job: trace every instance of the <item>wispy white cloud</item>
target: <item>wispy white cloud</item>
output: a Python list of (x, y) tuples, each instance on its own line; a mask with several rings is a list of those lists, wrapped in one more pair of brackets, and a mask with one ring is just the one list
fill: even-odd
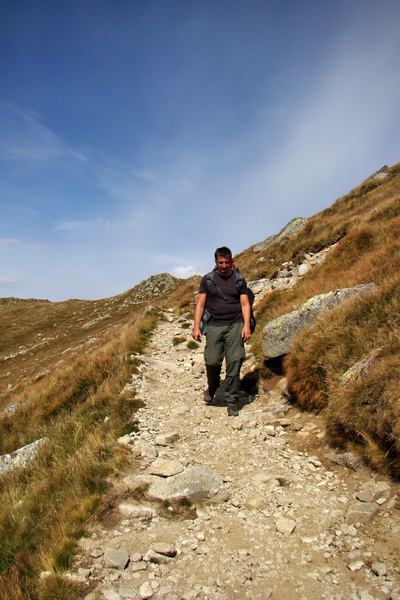
[(68, 221), (60, 222), (55, 224), (55, 230), (60, 231), (66, 231), (89, 230), (95, 230), (99, 231), (110, 228), (113, 226), (111, 222), (100, 218), (90, 220), (82, 221)]
[(179, 266), (175, 266), (171, 271), (171, 274), (177, 277), (182, 279), (187, 278), (193, 275), (199, 274), (199, 270), (194, 267), (195, 266), (189, 265), (177, 265)]
[(40, 115), (33, 111), (28, 110), (0, 101), (0, 159), (19, 163), (38, 164), (48, 163), (55, 160), (65, 159), (82, 162), (86, 160), (85, 156), (80, 152), (70, 147), (55, 133), (42, 122)]

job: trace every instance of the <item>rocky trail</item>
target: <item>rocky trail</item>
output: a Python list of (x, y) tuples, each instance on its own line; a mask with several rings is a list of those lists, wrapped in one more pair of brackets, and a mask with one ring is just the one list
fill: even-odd
[[(398, 487), (380, 476), (376, 476), (351, 454), (338, 454), (325, 443), (321, 417), (302, 412), (287, 402), (284, 395), (285, 381), (278, 377), (272, 389), (255, 396), (242, 393), (239, 417), (228, 417), (222, 394), (213, 405), (205, 405), (201, 396), (206, 382), (202, 356), (204, 341), (197, 350), (188, 350), (189, 322), (168, 313), (153, 336), (139, 373), (127, 384), (146, 404), (137, 414), (140, 429), (119, 440), (131, 450), (131, 466), (125, 477), (113, 483), (110, 509), (100, 521), (92, 525), (88, 537), (82, 539), (75, 566), (68, 576), (81, 584), (86, 591), (86, 600), (158, 599), (173, 600), (295, 599), (358, 600), (400, 599), (400, 514), (398, 508)], [(251, 356), (242, 369), (242, 376), (251, 366)], [(173, 339), (184, 336), (186, 341), (174, 345)]]

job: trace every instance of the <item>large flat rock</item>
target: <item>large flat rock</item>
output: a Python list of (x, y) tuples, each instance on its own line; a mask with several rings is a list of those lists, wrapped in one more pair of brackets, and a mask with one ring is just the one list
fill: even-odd
[(168, 501), (185, 499), (193, 503), (208, 501), (218, 502), (219, 501), (224, 501), (229, 497), (221, 478), (218, 474), (212, 471), (208, 471), (198, 467), (189, 467), (183, 472), (168, 478), (155, 478), (148, 488), (147, 494), (150, 498), (161, 501)]

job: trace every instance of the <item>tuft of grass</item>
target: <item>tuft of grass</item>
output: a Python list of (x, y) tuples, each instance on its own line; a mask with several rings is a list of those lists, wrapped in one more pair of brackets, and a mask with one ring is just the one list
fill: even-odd
[(39, 591), (38, 600), (81, 600), (82, 596), (77, 585), (58, 575), (50, 575), (41, 582)]
[(190, 350), (197, 350), (195, 349), (199, 348), (199, 344), (194, 340), (190, 340), (186, 345), (186, 347)]
[(186, 341), (186, 337), (180, 336), (175, 336), (172, 341), (173, 345), (175, 346), (180, 344)]

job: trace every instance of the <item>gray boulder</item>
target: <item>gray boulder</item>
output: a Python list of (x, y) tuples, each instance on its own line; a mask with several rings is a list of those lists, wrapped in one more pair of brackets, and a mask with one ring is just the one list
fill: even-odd
[(42, 438), (25, 446), (11, 453), (0, 456), (0, 475), (14, 471), (28, 466), (33, 462), (42, 446), (48, 442), (47, 438)]
[(263, 338), (262, 349), (265, 359), (271, 359), (286, 354), (292, 350), (293, 339), (299, 334), (304, 327), (313, 325), (320, 315), (335, 308), (351, 297), (372, 291), (376, 287), (374, 283), (368, 283), (351, 288), (347, 288), (336, 290), (315, 296), (311, 298), (298, 309), (292, 312), (281, 316), (268, 323), (263, 330)]
[(267, 248), (273, 243), (277, 241), (281, 241), (284, 237), (293, 237), (297, 236), (299, 232), (303, 229), (308, 219), (303, 217), (299, 217), (291, 220), (280, 232), (269, 237), (265, 240), (255, 245), (253, 249), (253, 253), (258, 253), (265, 250)]

